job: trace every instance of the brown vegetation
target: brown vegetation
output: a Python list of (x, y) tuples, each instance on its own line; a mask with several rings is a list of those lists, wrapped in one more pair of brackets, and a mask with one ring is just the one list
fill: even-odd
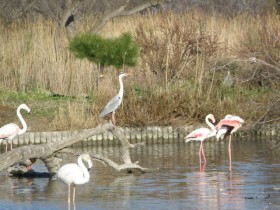
[[(131, 32), (141, 47), (141, 52), (138, 67), (123, 70), (133, 72), (133, 77), (124, 80), (125, 88), (124, 101), (117, 113), (117, 125), (122, 126), (163, 125), (181, 125), (202, 121), (208, 113), (212, 113), (218, 118), (222, 117), (228, 113), (239, 115), (249, 124), (253, 125), (257, 123), (273, 122), (279, 118), (280, 113), (278, 109), (280, 69), (279, 64), (280, 17), (275, 14), (261, 16), (248, 14), (242, 14), (232, 18), (225, 18), (220, 15), (209, 15), (199, 12), (191, 12), (183, 15), (169, 14), (150, 15), (142, 16), (138, 15), (117, 19), (111, 22), (102, 30), (101, 34), (107, 37), (117, 36), (123, 32)], [(32, 99), (25, 98), (25, 102), (36, 110), (45, 107), (50, 107), (52, 114), (48, 115), (51, 120), (52, 129), (60, 130), (95, 127), (99, 122), (98, 114), (109, 99), (117, 93), (118, 85), (116, 70), (109, 68), (104, 69), (105, 74), (97, 90), (96, 81), (98, 67), (86, 60), (78, 60), (69, 51), (66, 44), (61, 46), (58, 52), (55, 46), (55, 21), (40, 18), (35, 21), (27, 20), (13, 23), (9, 25), (0, 24), (0, 58), (1, 62), (0, 71), (0, 83), (1, 91), (6, 91), (24, 92), (28, 95), (37, 90), (42, 90), (50, 95), (57, 94), (71, 98), (57, 102), (44, 99)], [(16, 107), (22, 100), (14, 101), (8, 98), (1, 101), (1, 105), (12, 105)], [(223, 85), (224, 79), (229, 73), (233, 80), (233, 86)], [(90, 18), (85, 18), (78, 24), (85, 27), (89, 25)], [(256, 63), (251, 63), (249, 57), (256, 57)], [(65, 44), (68, 36), (64, 35)]]

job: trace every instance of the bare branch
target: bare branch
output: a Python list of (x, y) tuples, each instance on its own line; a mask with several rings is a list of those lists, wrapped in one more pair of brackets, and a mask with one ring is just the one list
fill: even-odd
[(107, 164), (111, 167), (120, 172), (123, 171), (127, 171), (131, 172), (133, 170), (139, 171), (143, 173), (150, 172), (152, 172), (158, 170), (157, 168), (155, 169), (144, 168), (140, 166), (139, 166), (137, 162), (135, 163), (128, 163), (122, 164), (120, 165), (109, 159), (100, 155), (95, 155), (90, 157), (97, 159), (101, 161), (102, 161)]
[(107, 10), (106, 13), (99, 17), (99, 20), (91, 27), (90, 32), (92, 33), (96, 33), (105, 25), (111, 20), (117, 17), (131, 15), (150, 7), (165, 1), (142, 1), (137, 5), (130, 5), (130, 0), (126, 0), (125, 3), (120, 6), (116, 8), (109, 7), (111, 8)]
[(261, 121), (259, 120), (262, 120), (270, 111), (275, 105), (276, 104), (280, 101), (280, 97), (279, 99), (277, 99), (274, 103), (270, 105), (264, 114), (251, 126), (253, 127)]
[(19, 8), (12, 13), (10, 14), (11, 18), (11, 19), (15, 19), (23, 15), (29, 10), (30, 10), (30, 8), (34, 6), (37, 1), (38, 0), (32, 0), (31, 2), (25, 5), (22, 6), (24, 7)]
[(84, 132), (58, 142), (54, 142), (40, 145), (32, 145), (20, 147), (8, 152), (4, 153), (0, 158), (0, 172), (8, 168), (8, 172), (14, 175), (21, 176), (32, 176), (36, 175), (36, 172), (31, 172), (26, 169), (20, 165), (18, 166), (13, 166), (21, 161), (32, 158), (40, 159), (44, 162), (48, 169), (50, 176), (54, 175), (58, 170), (60, 166), (61, 158), (59, 158), (59, 154), (66, 153), (74, 155), (79, 155), (71, 149), (67, 148), (73, 144), (85, 139), (91, 136), (103, 133), (109, 131), (116, 137), (118, 138), (121, 143), (122, 147), (122, 156), (123, 164), (118, 164), (114, 162), (114, 161), (100, 155), (93, 155), (92, 158), (96, 160), (106, 164), (118, 171), (126, 171), (130, 172), (133, 170), (143, 172), (155, 171), (150, 169), (144, 168), (138, 165), (138, 162), (132, 163), (130, 156), (130, 149), (139, 146), (143, 146), (144, 143), (131, 144), (126, 137), (119, 128), (115, 128), (111, 122), (107, 124), (100, 125), (93, 129), (88, 130)]
[(4, 171), (5, 170), (9, 167), (21, 161), (23, 161), (30, 158), (45, 158), (49, 157), (53, 155), (53, 153), (57, 152), (62, 149), (70, 146), (73, 144), (85, 139), (91, 136), (103, 133), (110, 129), (114, 128), (113, 127), (112, 123), (107, 123), (109, 124), (100, 125), (93, 129), (91, 129), (85, 132), (75, 135), (62, 141), (54, 142), (49, 143), (40, 145), (33, 145), (23, 146), (7, 152), (1, 155), (0, 158), (0, 171)]

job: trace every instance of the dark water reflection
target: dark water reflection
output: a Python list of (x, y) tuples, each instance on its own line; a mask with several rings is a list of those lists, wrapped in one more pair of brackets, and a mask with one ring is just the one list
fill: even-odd
[[(198, 155), (199, 143), (154, 145), (149, 145), (131, 150), (133, 161), (139, 160), (142, 167), (160, 168), (158, 172), (134, 175), (120, 174), (98, 162), (94, 162), (94, 167), (91, 171), (91, 179), (88, 184), (76, 187), (77, 193), (75, 209), (96, 209), (100, 210), (115, 209), (216, 209), (280, 209), (280, 191), (274, 188), (280, 188), (280, 164), (279, 157), (272, 155), (264, 141), (233, 141), (232, 150), (232, 174), (228, 170), (228, 163), (227, 142), (205, 142), (205, 149), (207, 161), (204, 172), (200, 172)], [(67, 186), (57, 181), (52, 181), (45, 178), (28, 179), (24, 178), (18, 179), (2, 174), (0, 188), (0, 209), (68, 209), (67, 198)], [(87, 151), (93, 154), (99, 153), (118, 160), (120, 157), (119, 146), (106, 148), (84, 148), (79, 150)], [(46, 171), (44, 167), (39, 161), (33, 168), (37, 171)], [(72, 157), (63, 162), (76, 161)], [(75, 208), (71, 204), (71, 209)]]

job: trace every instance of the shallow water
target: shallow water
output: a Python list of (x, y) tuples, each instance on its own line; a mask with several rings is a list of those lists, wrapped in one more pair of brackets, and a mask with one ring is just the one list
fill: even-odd
[[(269, 152), (269, 148), (264, 141), (240, 141), (233, 139), (232, 152), (232, 173), (229, 172), (229, 167), (227, 147), (227, 141), (221, 142), (204, 142), (207, 164), (200, 167), (198, 156), (199, 143), (186, 143), (144, 146), (139, 148), (131, 149), (132, 161), (140, 161), (140, 166), (151, 168), (159, 168), (157, 172), (142, 174), (120, 174), (98, 162), (94, 161), (94, 168), (90, 171), (91, 178), (89, 183), (76, 188), (76, 200), (75, 205), (67, 206), (67, 186), (62, 183), (44, 178), (29, 179), (25, 178), (14, 178), (1, 173), (0, 180), (0, 209), (69, 209), (96, 209), (100, 210), (119, 209), (135, 209), (140, 210), (155, 209), (239, 209), (280, 209), (280, 190), (274, 188), (280, 188), (280, 165), (279, 156), (274, 156)], [(119, 146), (105, 148), (97, 147), (78, 149), (94, 154), (99, 153), (119, 161), (120, 153)], [(39, 160), (32, 168), (37, 171), (47, 171)], [(74, 158), (67, 158), (64, 162), (75, 162)]]

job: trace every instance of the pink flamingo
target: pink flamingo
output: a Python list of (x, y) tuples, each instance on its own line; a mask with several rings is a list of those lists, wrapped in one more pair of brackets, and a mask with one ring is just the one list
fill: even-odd
[(244, 120), (238, 116), (230, 115), (226, 115), (225, 118), (220, 121), (215, 127), (215, 129), (217, 130), (216, 137), (218, 141), (221, 137), (221, 139), (225, 139), (229, 134), (229, 143), (228, 148), (230, 165), (229, 168), (230, 172), (232, 170), (231, 155), (231, 138), (232, 134), (238, 130), (242, 125), (244, 122)]
[(201, 153), (204, 159), (204, 163), (206, 163), (206, 159), (203, 147), (203, 142), (204, 140), (216, 135), (216, 132), (214, 124), (213, 124), (208, 120), (210, 120), (214, 123), (215, 123), (215, 119), (213, 114), (208, 114), (205, 119), (206, 124), (207, 124), (211, 129), (203, 127), (204, 128), (200, 128), (193, 131), (185, 137), (185, 141), (188, 142), (193, 141), (191, 140), (199, 141), (201, 142), (199, 151), (198, 155), (199, 153), (200, 166), (201, 164)]
[(10, 148), (12, 151), (12, 142), (14, 138), (18, 135), (20, 135), (26, 132), (27, 128), (27, 125), (20, 112), (21, 109), (25, 109), (29, 114), (30, 112), (30, 108), (25, 104), (21, 104), (17, 109), (17, 115), (19, 119), (22, 124), (23, 128), (21, 129), (20, 130), (19, 126), (13, 123), (8, 124), (1, 127), (0, 130), (0, 137), (1, 141), (4, 140), (6, 140), (7, 141), (6, 146), (6, 153), (8, 148), (8, 143), (10, 143)]

